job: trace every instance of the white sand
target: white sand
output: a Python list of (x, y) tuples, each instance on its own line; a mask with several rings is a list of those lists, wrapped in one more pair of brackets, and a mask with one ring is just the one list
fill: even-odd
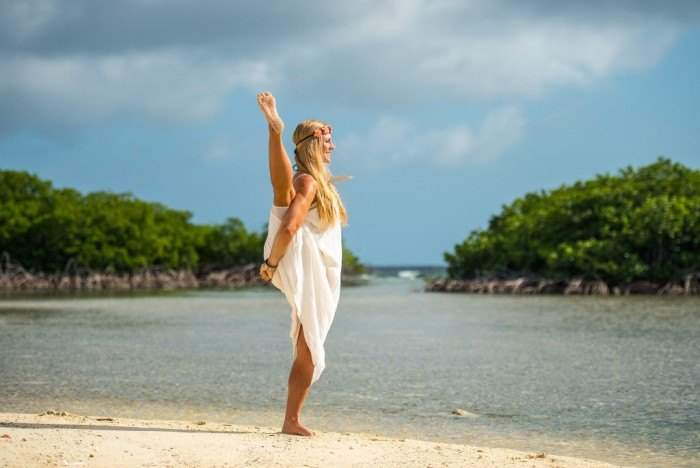
[(325, 432), (309, 438), (280, 434), (278, 429), (240, 426), (200, 421), (143, 420), (66, 414), (45, 414), (0, 413), (0, 467), (62, 466), (91, 467), (133, 466), (156, 467), (388, 467), (491, 467), (608, 468), (616, 465), (590, 460), (540, 453), (528, 453), (505, 449), (498, 449), (404, 439), (390, 439), (375, 435)]

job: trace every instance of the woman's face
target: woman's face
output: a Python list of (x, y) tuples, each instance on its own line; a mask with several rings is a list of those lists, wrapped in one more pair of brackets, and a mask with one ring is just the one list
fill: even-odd
[(331, 132), (326, 134), (322, 135), (323, 155), (323, 162), (327, 164), (331, 162), (331, 157), (332, 151), (336, 148), (332, 138)]

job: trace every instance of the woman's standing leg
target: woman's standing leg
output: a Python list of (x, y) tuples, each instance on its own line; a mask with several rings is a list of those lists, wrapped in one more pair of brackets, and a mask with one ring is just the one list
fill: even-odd
[(286, 412), (282, 432), (289, 434), (308, 436), (314, 435), (314, 432), (304, 426), (300, 421), (300, 415), (303, 404), (310, 388), (314, 367), (310, 351), (304, 337), (303, 326), (300, 326), (297, 342), (297, 349), (296, 358), (290, 371), (288, 396)]
[(275, 99), (273, 95), (267, 92), (262, 92), (257, 95), (257, 101), (268, 123), (269, 135), (268, 151), (269, 155), (269, 167), (271, 182), (273, 187), (274, 199), (274, 205), (279, 206), (289, 206), (295, 194), (292, 180), (293, 174), (292, 167), (282, 141), (282, 132), (284, 128), (284, 124), (277, 112)]

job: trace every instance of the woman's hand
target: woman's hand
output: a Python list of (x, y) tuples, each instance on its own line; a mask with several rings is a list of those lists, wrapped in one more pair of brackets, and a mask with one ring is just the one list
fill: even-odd
[(263, 262), (260, 267), (260, 276), (263, 281), (271, 281), (277, 268), (276, 266), (272, 267), (267, 264), (267, 262)]

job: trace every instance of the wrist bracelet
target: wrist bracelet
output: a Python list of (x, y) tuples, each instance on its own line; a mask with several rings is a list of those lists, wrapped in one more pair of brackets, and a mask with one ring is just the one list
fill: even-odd
[(271, 265), (268, 261), (268, 259), (265, 259), (264, 262), (269, 268), (276, 269), (278, 265)]

